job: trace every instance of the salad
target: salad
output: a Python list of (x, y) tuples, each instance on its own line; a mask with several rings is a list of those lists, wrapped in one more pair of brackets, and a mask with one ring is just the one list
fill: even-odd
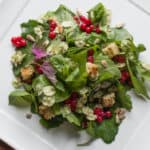
[(31, 112), (39, 115), (41, 124), (48, 129), (57, 127), (63, 123), (67, 122), (75, 126), (77, 130), (85, 130), (91, 137), (91, 139), (101, 138), (106, 143), (110, 143), (115, 139), (119, 126), (124, 118), (127, 111), (131, 111), (132, 107), (132, 102), (127, 92), (133, 89), (137, 95), (141, 97), (141, 99), (150, 99), (146, 88), (144, 84), (144, 80), (150, 80), (150, 65), (142, 63), (139, 59), (139, 54), (145, 50), (145, 48), (143, 44), (136, 45), (131, 34), (126, 30), (122, 24), (112, 27), (110, 25), (110, 11), (104, 7), (103, 3), (99, 3), (88, 11), (86, 16), (82, 15), (79, 11), (75, 13), (63, 5), (61, 5), (54, 11), (49, 11), (37, 20), (30, 20), (27, 22), (21, 24), (22, 32), (20, 36), (11, 37), (11, 43), (15, 48), (15, 52), (11, 58), (12, 67), (15, 78), (13, 84), (16, 90), (11, 92), (9, 96), (9, 104), (21, 107), (31, 107)]

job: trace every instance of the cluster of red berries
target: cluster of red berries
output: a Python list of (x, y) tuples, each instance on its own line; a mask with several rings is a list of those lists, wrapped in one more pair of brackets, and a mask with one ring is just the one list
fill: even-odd
[(74, 16), (74, 20), (78, 23), (76, 24), (79, 24), (81, 30), (89, 34), (90, 33), (94, 31), (95, 32), (99, 34), (101, 31), (99, 27), (98, 26), (94, 26), (91, 21), (91, 20), (86, 17), (82, 15), (81, 16), (77, 17), (79, 16)]
[(123, 55), (117, 55), (112, 58), (112, 59), (114, 62), (121, 63), (125, 63), (126, 59), (125, 58)]
[(38, 64), (35, 65), (35, 70), (36, 70), (38, 74), (43, 74), (43, 72), (40, 65)]
[(77, 100), (79, 96), (77, 92), (73, 92), (69, 98), (65, 101), (65, 104), (70, 107), (71, 111), (75, 112), (74, 111), (76, 110)]
[(20, 36), (16, 36), (18, 37), (12, 37), (11, 40), (12, 44), (17, 48), (19, 48), (23, 47), (27, 45), (26, 40)]
[[(127, 71), (129, 70), (122, 70), (121, 72), (121, 76), (120, 81), (123, 85), (124, 84), (132, 85), (132, 84), (129, 72)], [(120, 63), (125, 63), (126, 59), (125, 60), (125, 56), (121, 55), (116, 55), (118, 56), (115, 56), (111, 59), (115, 62)]]
[(56, 29), (57, 25), (57, 24), (54, 20), (50, 20), (49, 24), (49, 28), (50, 32), (49, 33), (49, 37), (50, 39), (54, 39), (56, 36), (56, 32), (54, 30)]
[(97, 117), (96, 120), (99, 124), (100, 123), (105, 119), (109, 119), (112, 115), (111, 111), (105, 111), (105, 112), (100, 108), (96, 107), (95, 109), (94, 107), (94, 113)]
[(89, 49), (87, 53), (87, 62), (94, 63), (94, 59), (93, 54), (94, 56), (94, 50), (93, 49)]
[(120, 81), (122, 84), (126, 84), (131, 85), (131, 80), (129, 72), (126, 70), (122, 70), (121, 72), (121, 76)]

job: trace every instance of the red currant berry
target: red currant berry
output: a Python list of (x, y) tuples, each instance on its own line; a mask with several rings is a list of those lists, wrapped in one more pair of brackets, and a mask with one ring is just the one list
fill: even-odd
[(94, 114), (96, 115), (100, 115), (102, 111), (102, 109), (97, 107), (95, 108), (94, 109)]
[(94, 63), (94, 57), (93, 56), (89, 56), (87, 59), (88, 62), (93, 63)]
[(101, 111), (99, 115), (100, 116), (103, 118), (104, 116), (105, 118), (105, 114), (104, 111)]
[(56, 37), (56, 33), (53, 31), (49, 33), (49, 37), (50, 39), (54, 39)]
[(74, 92), (72, 93), (70, 98), (73, 99), (77, 99), (79, 95), (77, 92)]
[(54, 28), (55, 29), (57, 25), (57, 24), (53, 19), (50, 23), (50, 28)]
[(85, 33), (89, 33), (87, 34), (91, 33), (91, 28), (90, 27), (86, 27), (85, 31), (87, 32)]
[(80, 19), (81, 21), (87, 25), (90, 25), (91, 24), (91, 20), (82, 15), (81, 14)]
[(99, 27), (97, 27), (95, 31), (95, 32), (99, 34), (100, 32), (101, 34), (101, 31)]
[(112, 115), (111, 111), (106, 111), (105, 113), (105, 117), (108, 118), (110, 118)]
[(79, 17), (82, 22), (84, 22), (88, 19), (84, 16), (82, 15)]
[(93, 49), (89, 49), (88, 52), (88, 56), (93, 56), (94, 52), (94, 50)]
[(87, 25), (83, 23), (80, 25), (80, 29), (83, 31), (85, 31), (87, 26), (85, 26)]
[(90, 24), (92, 25), (89, 26), (92, 32), (94, 29), (94, 25)]
[(101, 116), (97, 116), (96, 120), (98, 123), (102, 123), (103, 119)]
[(40, 66), (41, 65), (36, 65), (35, 67), (36, 71), (40, 74), (44, 73), (43, 72)]

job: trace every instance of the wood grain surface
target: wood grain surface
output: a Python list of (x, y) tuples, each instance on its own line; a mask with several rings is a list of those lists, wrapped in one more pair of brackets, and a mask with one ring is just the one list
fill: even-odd
[(6, 143), (4, 141), (0, 140), (0, 150), (15, 150), (11, 147)]

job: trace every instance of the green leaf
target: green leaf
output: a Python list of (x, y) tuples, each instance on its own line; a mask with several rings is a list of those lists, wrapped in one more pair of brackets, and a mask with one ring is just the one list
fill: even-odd
[[(106, 56), (100, 53), (101, 54), (98, 54), (95, 58), (95, 63), (99, 65), (100, 72), (99, 81), (102, 81), (112, 79), (119, 79), (121, 75), (120, 76), (120, 71), (117, 66), (118, 65), (115, 65), (113, 61)], [(104, 60), (107, 62), (108, 67), (106, 67), (106, 68), (101, 65), (101, 61)]]
[(76, 114), (71, 113), (67, 115), (65, 116), (64, 116), (69, 122), (74, 124), (78, 126), (80, 126), (80, 120), (74, 115)]
[(48, 79), (47, 79), (45, 75), (40, 75), (34, 79), (32, 83), (32, 87), (36, 92), (36, 86), (39, 84), (44, 87), (45, 86), (51, 85), (50, 84), (50, 83)]
[(140, 76), (146, 80), (150, 80), (150, 70), (147, 69), (141, 66), (143, 65), (139, 64), (137, 65), (136, 66), (137, 72), (138, 72)]
[(133, 86), (135, 91), (137, 95), (144, 97), (142, 98), (146, 98), (150, 99), (150, 98), (147, 92), (145, 85), (144, 85), (142, 80), (141, 79), (136, 77), (133, 73), (130, 66), (128, 59), (127, 61), (127, 65), (130, 75)]
[(100, 124), (95, 123), (97, 122), (91, 122), (88, 124), (87, 133), (89, 133), (92, 137), (97, 138), (102, 138), (102, 140), (106, 143), (112, 143), (110, 142), (114, 141), (115, 137), (118, 132), (118, 124), (116, 124), (115, 120), (115, 116), (114, 116), (110, 119), (105, 120)]
[(129, 39), (127, 40), (133, 40), (133, 38), (131, 34), (125, 29), (123, 28), (118, 28), (120, 29), (116, 28), (111, 28), (110, 30), (112, 31), (108, 32), (108, 38), (113, 41), (115, 40), (116, 41), (121, 41)]
[(127, 95), (127, 93), (125, 92), (127, 92), (124, 87), (125, 86), (121, 85), (118, 81), (117, 86), (117, 102), (119, 102), (121, 106), (122, 107), (128, 109), (126, 110), (131, 110), (132, 108), (132, 103), (129, 95)]
[(32, 90), (32, 85), (25, 83), (23, 83), (23, 85), (24, 89), (28, 92), (31, 92)]
[(74, 89), (77, 89), (75, 90), (82, 88), (84, 85), (85, 87), (85, 85), (87, 81), (87, 77), (88, 75), (86, 69), (87, 55), (87, 51), (85, 50), (82, 51), (75, 54), (70, 55), (70, 57), (73, 61), (77, 63), (79, 68), (78, 73), (75, 79), (73, 80), (72, 81), (71, 87)]
[(35, 99), (35, 100), (31, 105), (31, 112), (33, 113), (37, 113), (38, 115), (38, 107), (39, 105), (37, 99)]
[(25, 37), (29, 34), (33, 36), (34, 37), (35, 36), (34, 29), (36, 27), (40, 25), (40, 26), (44, 26), (45, 25), (41, 23), (36, 20), (28, 20), (30, 21), (21, 24), (21, 27), (23, 32), (22, 33), (22, 37), (27, 38)]
[(69, 21), (73, 22), (74, 25), (75, 23), (75, 22), (73, 18), (73, 17), (75, 14), (73, 12), (63, 5), (60, 5), (56, 11), (55, 10), (55, 14), (57, 18), (57, 19), (60, 23), (65, 21)]
[(98, 4), (88, 11), (88, 16), (91, 20), (93, 23), (100, 23), (103, 27), (103, 25), (107, 25), (108, 24), (108, 20), (107, 16), (108, 18), (108, 13), (106, 9), (102, 3), (98, 3)]
[(26, 55), (23, 60), (23, 61), (20, 65), (14, 66), (13, 67), (13, 73), (16, 75), (14, 76), (19, 76), (21, 68), (26, 66), (32, 64), (33, 58), (34, 60), (34, 54), (33, 56), (32, 52), (31, 48), (32, 50), (32, 45), (28, 43), (29, 44), (25, 47), (17, 49), (18, 50), (22, 51), (25, 55), (26, 53)]
[(40, 121), (41, 125), (42, 125), (46, 128), (48, 129), (53, 128), (55, 128), (61, 125), (64, 121), (63, 117), (61, 116), (55, 116), (57, 117), (50, 119), (52, 120), (46, 120), (43, 118), (40, 119)]
[[(85, 85), (87, 77), (87, 73), (85, 71), (85, 65), (84, 61), (85, 57), (86, 56), (82, 57), (83, 55), (82, 55), (78, 53), (77, 55), (74, 55), (74, 58), (68, 58), (61, 55), (56, 55), (51, 57), (50, 60), (51, 64), (53, 65), (57, 72), (57, 76), (63, 81), (64, 81), (71, 90), (75, 90)], [(83, 60), (83, 64), (81, 66), (80, 59), (82, 59)], [(79, 60), (76, 62), (75, 58), (76, 59), (79, 58)], [(84, 52), (84, 55), (86, 54)], [(84, 69), (83, 67), (84, 65)]]
[(65, 101), (70, 95), (67, 90), (63, 92), (58, 90), (56, 90), (55, 97), (55, 102), (58, 103)]
[(9, 103), (10, 105), (14, 105), (19, 107), (23, 107), (30, 106), (32, 102), (36, 101), (35, 100), (35, 97), (31, 94), (25, 91), (21, 90), (17, 90), (12, 92), (9, 94)]
[(139, 53), (145, 51), (146, 49), (144, 45), (142, 44), (138, 44), (137, 49), (137, 50)]

